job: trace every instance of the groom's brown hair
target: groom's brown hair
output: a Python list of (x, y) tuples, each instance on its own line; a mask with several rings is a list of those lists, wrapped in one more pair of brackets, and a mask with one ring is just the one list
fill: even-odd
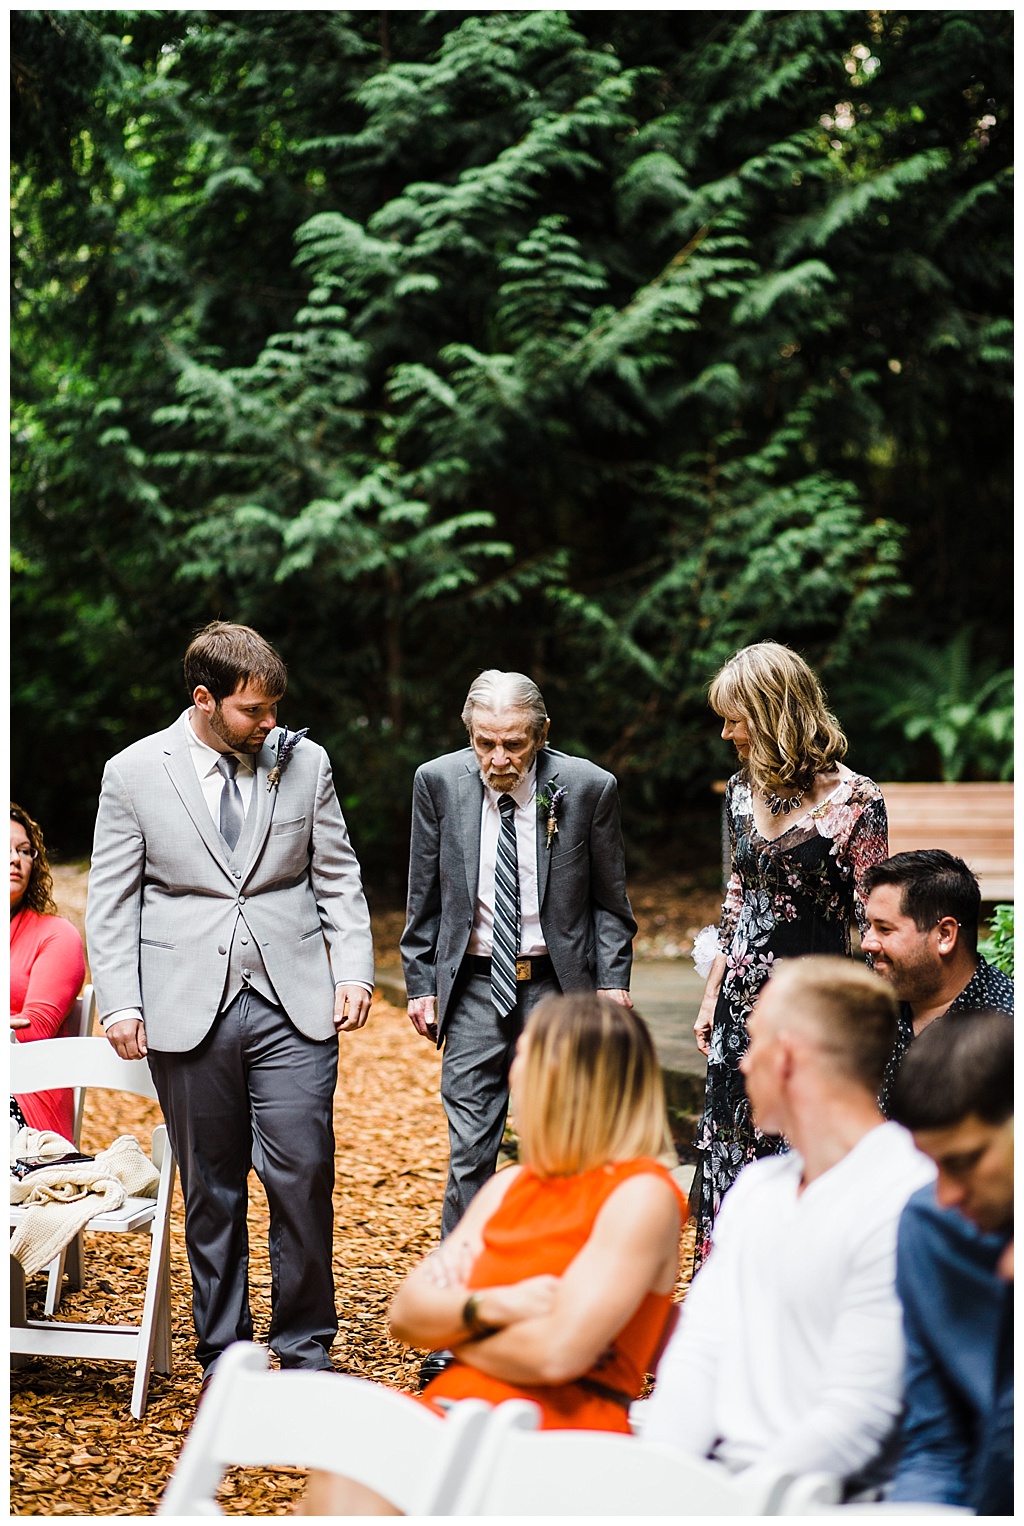
[(216, 620), (197, 633), (187, 649), (183, 662), (185, 681), (190, 697), (198, 686), (205, 686), (218, 704), (242, 686), (252, 683), (258, 686), (268, 698), (279, 698), (284, 695), (287, 683), (287, 669), (279, 654), (258, 632), (248, 626)]

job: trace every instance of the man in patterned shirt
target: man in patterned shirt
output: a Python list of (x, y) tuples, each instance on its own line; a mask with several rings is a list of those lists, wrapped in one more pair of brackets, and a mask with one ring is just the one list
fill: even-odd
[(861, 944), (877, 973), (892, 984), (899, 999), (899, 1032), (880, 1095), (882, 1110), (888, 1114), (888, 1098), (903, 1056), (914, 1039), (936, 1018), (948, 1012), (992, 1010), (1014, 1015), (1014, 982), (977, 952), (981, 897), (979, 883), (964, 861), (939, 848), (899, 853), (866, 871), (864, 878), (865, 910), (868, 927)]

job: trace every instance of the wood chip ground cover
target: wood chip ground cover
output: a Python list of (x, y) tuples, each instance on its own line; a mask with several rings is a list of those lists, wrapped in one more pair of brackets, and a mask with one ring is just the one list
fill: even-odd
[[(420, 1358), (390, 1339), (384, 1322), (388, 1301), (401, 1276), (436, 1242), (447, 1161), (447, 1130), (439, 1098), (440, 1056), (415, 1034), (404, 1014), (377, 999), (366, 1029), (342, 1042), (335, 1108), (336, 1162), (334, 1259), (340, 1329), (331, 1355), (337, 1369), (401, 1388), (414, 1389)], [(199, 1384), (190, 1311), (190, 1282), (184, 1247), (181, 1190), (176, 1189), (172, 1220), (172, 1377), (151, 1377), (148, 1408), (141, 1423), (129, 1415), (133, 1370), (127, 1363), (34, 1358), (11, 1374), (11, 1514), (15, 1516), (145, 1516), (154, 1512), (195, 1413)], [(65, 1297), (60, 1317), (74, 1319), (138, 1320), (149, 1244), (143, 1237), (87, 1236), (85, 1289)], [(286, 1515), (301, 1492), (304, 1475), (296, 1469), (231, 1470), (219, 1494), (228, 1515)], [(154, 1104), (96, 1091), (88, 1095), (82, 1149), (95, 1152), (123, 1133), (134, 1133), (145, 1147), (160, 1113)], [(250, 1178), (251, 1299), (257, 1340), (265, 1340), (270, 1316), (266, 1199), (255, 1175)], [(63, 913), (79, 921), (71, 871), (63, 871), (57, 892)], [(40, 1275), (28, 1284), (29, 1313), (41, 1318), (46, 1279)], [(692, 1230), (684, 1233), (684, 1266), (692, 1254)]]

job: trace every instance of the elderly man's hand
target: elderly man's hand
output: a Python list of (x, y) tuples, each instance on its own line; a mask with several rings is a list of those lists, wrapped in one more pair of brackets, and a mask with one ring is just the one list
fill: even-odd
[(140, 1019), (125, 1019), (110, 1025), (106, 1031), (106, 1037), (121, 1059), (130, 1060), (143, 1058), (148, 1054), (144, 1024)]
[(634, 1005), (628, 990), (618, 989), (603, 988), (598, 990), (597, 994), (605, 997), (624, 1007), (630, 1008)]
[(436, 997), (431, 995), (409, 999), (407, 1007), (407, 1013), (417, 1033), (435, 1042), (437, 1038), (436, 1009)]

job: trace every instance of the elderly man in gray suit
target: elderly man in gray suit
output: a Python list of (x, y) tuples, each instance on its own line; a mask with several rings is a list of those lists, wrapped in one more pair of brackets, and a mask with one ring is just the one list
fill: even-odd
[(361, 880), (323, 748), (276, 726), (276, 709), (287, 683), (284, 662), (265, 640), (248, 627), (216, 621), (192, 641), (183, 664), (192, 706), (164, 731), (145, 738), (114, 757), (104, 771), (89, 884), (87, 938), (100, 1016), (111, 1044), (123, 1058), (148, 1057), (181, 1174), (199, 1361), (206, 1383), (219, 1354), (233, 1341), (253, 1338), (248, 1295), (247, 1177), (254, 1164), (269, 1201), (273, 1307), (268, 1340), (284, 1367), (331, 1370), (329, 1351), (337, 1329), (332, 1268), (333, 1110), (339, 1034), (365, 1024), (373, 988), (372, 940)]
[(481, 673), (469, 690), (462, 716), (471, 745), (422, 765), (415, 776), (406, 928), (401, 945), (410, 1019), (417, 1031), (443, 1047), (441, 1094), (449, 1124), (450, 1163), (442, 1216), (442, 1236), (453, 1230), (478, 1188), (494, 1173), (508, 1105), (508, 1075), (516, 1040), (531, 1009), (545, 994), (595, 988), (627, 1006), (635, 923), (628, 900), (615, 777), (592, 763), (547, 747), (549, 720), (538, 685), (521, 673), (490, 670)]

